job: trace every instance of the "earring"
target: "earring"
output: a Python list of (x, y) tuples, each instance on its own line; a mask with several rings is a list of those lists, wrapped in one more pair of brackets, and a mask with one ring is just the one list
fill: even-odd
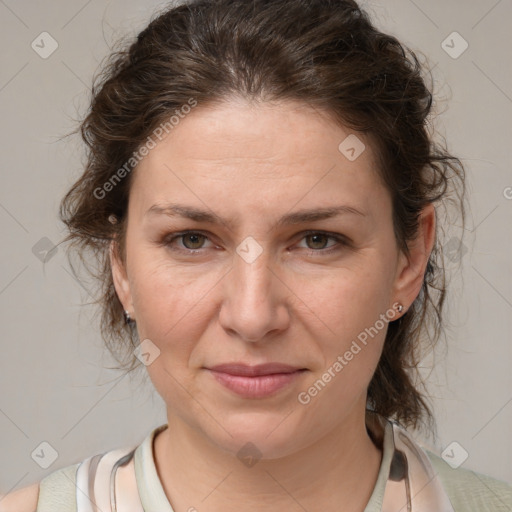
[(401, 313), (403, 309), (403, 305), (401, 304), (399, 304), (397, 310), (398, 308), (398, 312)]
[(131, 317), (128, 311), (126, 310), (123, 311), (123, 312), (125, 324), (128, 324), (136, 322), (131, 318)]

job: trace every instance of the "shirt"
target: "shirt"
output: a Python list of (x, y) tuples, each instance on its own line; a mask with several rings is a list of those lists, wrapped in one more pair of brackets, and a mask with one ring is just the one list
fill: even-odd
[[(512, 486), (502, 481), (462, 468), (453, 469), (440, 457), (429, 450), (424, 449), (453, 507), (456, 512), (512, 512)], [(175, 512), (168, 500), (157, 472), (153, 452), (153, 441), (157, 433), (168, 427), (164, 424), (153, 429), (136, 448), (134, 454), (134, 469), (140, 499), (145, 512)], [(36, 512), (76, 512), (76, 473), (80, 462), (55, 471), (41, 480), (39, 497)], [(392, 432), (390, 428), (385, 428), (382, 444), (382, 460), (375, 486), (364, 512), (381, 512), (385, 486), (388, 479), (393, 451)]]

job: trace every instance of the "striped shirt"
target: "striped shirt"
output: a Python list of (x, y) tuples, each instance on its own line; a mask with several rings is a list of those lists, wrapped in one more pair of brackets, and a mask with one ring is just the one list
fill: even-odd
[[(462, 468), (452, 469), (442, 458), (428, 450), (424, 449), (452, 505), (455, 512), (512, 512), (512, 486), (499, 480)], [(126, 453), (133, 454), (133, 463), (138, 493), (144, 512), (174, 512), (165, 493), (157, 472), (153, 455), (153, 441), (156, 434), (168, 426), (161, 425), (150, 432), (140, 444), (130, 450), (126, 448)], [(77, 494), (77, 472), (80, 462), (55, 471), (41, 480), (38, 504), (36, 512), (77, 512)], [(390, 429), (386, 428), (384, 433), (382, 461), (373, 492), (364, 512), (382, 512), (383, 495), (390, 471), (393, 448)]]

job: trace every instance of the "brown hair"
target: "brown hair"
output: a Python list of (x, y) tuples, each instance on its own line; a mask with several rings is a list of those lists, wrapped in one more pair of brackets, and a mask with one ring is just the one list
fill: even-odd
[[(340, 124), (369, 136), (378, 158), (380, 174), (392, 197), (394, 230), (399, 248), (407, 253), (407, 244), (417, 233), (419, 213), (426, 204), (449, 199), (449, 184), (454, 186), (459, 210), (464, 218), (464, 169), (460, 161), (432, 139), (432, 95), (421, 76), (424, 69), (415, 54), (394, 37), (378, 31), (354, 0), (195, 0), (165, 9), (130, 43), (113, 52), (94, 79), (90, 109), (78, 128), (87, 146), (87, 161), (84, 173), (61, 201), (60, 217), (70, 230), (67, 239), (100, 284), (101, 330), (107, 346), (122, 368), (132, 371), (138, 364), (131, 346), (137, 343), (137, 331), (124, 323), (121, 304), (114, 289), (108, 253), (110, 241), (117, 237), (123, 260), (125, 223), (132, 171), (137, 162), (132, 156), (146, 143), (160, 124), (165, 123), (193, 99), (199, 106), (237, 96), (260, 101), (297, 100), (331, 114)], [(439, 339), (446, 285), (442, 254), (438, 238), (429, 260), (420, 294), (404, 315), (389, 325), (382, 356), (368, 389), (368, 407), (385, 416), (416, 427), (425, 419), (432, 423), (432, 414), (416, 382), (420, 343), (425, 337), (433, 343)], [(118, 223), (108, 221), (115, 214)], [(93, 260), (84, 254), (92, 250)]]

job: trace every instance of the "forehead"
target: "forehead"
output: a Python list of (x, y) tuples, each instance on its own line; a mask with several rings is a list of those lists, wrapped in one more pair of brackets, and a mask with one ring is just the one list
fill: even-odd
[(167, 136), (161, 140), (137, 166), (130, 195), (145, 211), (156, 203), (165, 203), (184, 194), (198, 206), (202, 203), (224, 207), (229, 196), (234, 203), (244, 200), (248, 206), (265, 200), (269, 207), (288, 209), (300, 201), (302, 206), (307, 206), (307, 201), (345, 202), (359, 205), (361, 209), (374, 201), (385, 192), (377, 172), (373, 150), (367, 138), (335, 123), (327, 114), (300, 103), (292, 102), (270, 103), (249, 103), (242, 100), (234, 100), (204, 107), (198, 106), (180, 120)]
[[(148, 155), (148, 160), (156, 161), (160, 155), (168, 150), (180, 149), (183, 154), (189, 150), (188, 156), (199, 160), (203, 158), (210, 160), (233, 158), (273, 161), (279, 163), (281, 159), (296, 161), (321, 157), (340, 156), (339, 146), (349, 135), (354, 139), (355, 133), (351, 130), (336, 123), (328, 113), (297, 101), (267, 102), (246, 101), (242, 99), (231, 100), (197, 107), (179, 119), (175, 118), (176, 125), (171, 129), (164, 142)], [(358, 133), (357, 137), (365, 146), (363, 160), (370, 160), (374, 154), (365, 135)]]

